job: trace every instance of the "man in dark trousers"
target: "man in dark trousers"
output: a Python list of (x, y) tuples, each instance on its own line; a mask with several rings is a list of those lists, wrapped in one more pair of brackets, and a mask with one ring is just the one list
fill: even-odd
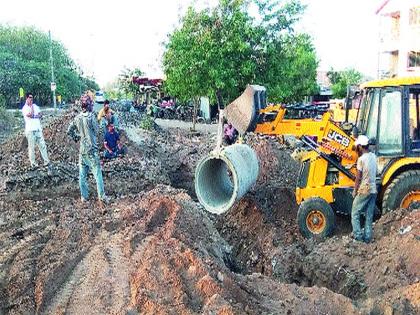
[(125, 155), (125, 149), (121, 142), (119, 134), (115, 129), (113, 124), (109, 123), (107, 126), (107, 130), (104, 137), (104, 148), (105, 146), (104, 157), (107, 159), (111, 159), (121, 155)]
[[(357, 172), (353, 194), (354, 198), (352, 208), (351, 219), (354, 239), (358, 241), (363, 241), (367, 243), (371, 242), (373, 236), (372, 225), (375, 207), (377, 193), (376, 182), (377, 167), (375, 154), (369, 151), (369, 138), (363, 135), (360, 135), (355, 142), (357, 152), (359, 156), (357, 163)], [(361, 214), (365, 214), (365, 220), (364, 231), (361, 230), (360, 219)]]
[(89, 170), (91, 170), (96, 181), (98, 197), (102, 203), (109, 203), (109, 199), (105, 194), (102, 173), (99, 156), (99, 149), (97, 144), (98, 124), (96, 117), (92, 112), (93, 107), (91, 98), (87, 95), (83, 95), (80, 100), (81, 104), (82, 112), (75, 117), (68, 129), (68, 135), (76, 141), (80, 141), (79, 160), (79, 183), (81, 194), (81, 202), (87, 202), (89, 195), (87, 179)]

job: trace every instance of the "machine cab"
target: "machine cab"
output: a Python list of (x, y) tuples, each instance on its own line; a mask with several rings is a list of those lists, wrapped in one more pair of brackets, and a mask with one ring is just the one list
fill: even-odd
[(420, 156), (419, 104), (420, 86), (420, 78), (401, 78), (369, 82), (362, 86), (362, 95), (357, 116), (356, 128), (359, 134), (364, 134), (374, 141), (374, 151), (378, 157), (379, 165), (379, 172), (382, 173), (382, 169), (391, 161), (400, 157), (416, 157)]

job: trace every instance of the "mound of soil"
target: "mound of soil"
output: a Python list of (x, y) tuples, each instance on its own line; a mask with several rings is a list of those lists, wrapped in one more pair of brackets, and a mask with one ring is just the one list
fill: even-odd
[[(228, 266), (230, 247), (221, 237), (208, 217), (186, 193), (167, 186), (157, 186), (154, 190), (129, 198), (123, 198), (109, 206), (104, 214), (89, 206), (73, 203), (68, 197), (32, 204), (21, 202), (11, 207), (6, 205), (8, 215), (26, 216), (19, 234), (3, 237), (1, 262), (2, 266), (0, 293), (1, 303), (1, 312), (11, 314), (33, 313), (52, 314), (62, 313), (79, 314), (108, 314), (112, 313), (147, 314), (167, 313), (244, 314), (298, 313), (302, 314), (331, 313), (338, 309), (342, 310), (347, 314), (356, 314), (356, 310), (349, 299), (325, 289), (305, 288), (276, 282), (263, 275), (253, 275), (245, 276), (233, 273)], [(49, 213), (36, 216), (47, 208), (51, 209)], [(13, 209), (21, 209), (17, 215)], [(9, 231), (11, 226), (6, 222)]]

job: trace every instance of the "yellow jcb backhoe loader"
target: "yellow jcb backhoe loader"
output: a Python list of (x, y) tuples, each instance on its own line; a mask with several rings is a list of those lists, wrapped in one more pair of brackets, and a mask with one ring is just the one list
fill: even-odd
[(299, 208), (297, 220), (301, 233), (306, 237), (331, 235), (335, 227), (335, 213), (351, 214), (352, 192), (356, 171), (355, 165), (357, 160), (354, 144), (356, 134), (364, 134), (372, 140), (371, 148), (377, 156), (378, 168), (377, 182), (378, 190), (377, 206), (383, 213), (399, 208), (420, 207), (420, 101), (420, 77), (414, 78), (400, 78), (368, 82), (361, 86), (361, 97), (355, 126), (341, 125), (331, 120), (331, 115), (328, 111), (319, 119), (285, 119), (287, 109), (280, 105), (266, 105), (266, 90), (260, 86), (249, 86), (241, 96), (225, 108), (224, 115), (240, 133), (253, 132), (265, 135), (292, 135), (301, 139), (309, 150), (303, 155), (296, 191), (296, 198)]

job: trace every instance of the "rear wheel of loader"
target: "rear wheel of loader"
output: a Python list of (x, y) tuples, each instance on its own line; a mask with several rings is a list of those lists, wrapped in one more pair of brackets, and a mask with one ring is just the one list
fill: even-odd
[(335, 216), (334, 212), (329, 204), (324, 200), (320, 198), (311, 198), (306, 200), (300, 205), (297, 216), (297, 220), (300, 232), (304, 237), (309, 238), (318, 237), (322, 238), (330, 236), (333, 232), (335, 228)]
[(400, 208), (404, 208), (409, 209), (420, 206), (420, 170), (411, 170), (398, 175), (386, 189), (384, 194), (382, 206), (382, 212), (385, 213)]

